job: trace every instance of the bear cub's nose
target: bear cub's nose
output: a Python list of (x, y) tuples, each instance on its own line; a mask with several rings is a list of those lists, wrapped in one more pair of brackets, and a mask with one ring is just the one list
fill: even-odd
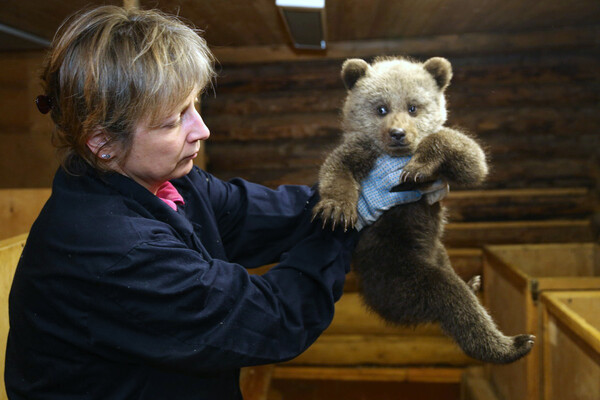
[(392, 140), (393, 141), (398, 145), (405, 145), (406, 143), (406, 132), (404, 129), (400, 128), (392, 128), (389, 133), (390, 136)]

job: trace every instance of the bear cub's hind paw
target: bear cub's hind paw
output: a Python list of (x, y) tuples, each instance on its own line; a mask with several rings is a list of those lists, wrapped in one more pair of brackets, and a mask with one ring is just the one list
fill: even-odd
[[(517, 359), (522, 357), (529, 353), (533, 346), (535, 342), (535, 336), (527, 334), (522, 334), (513, 337), (514, 354)], [(513, 361), (515, 360), (510, 360)]]

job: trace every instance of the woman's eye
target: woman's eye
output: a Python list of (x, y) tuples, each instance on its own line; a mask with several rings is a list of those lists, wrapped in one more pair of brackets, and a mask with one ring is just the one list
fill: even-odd
[(161, 128), (166, 129), (173, 129), (179, 126), (181, 122), (181, 118), (177, 118), (179, 119), (171, 121), (164, 123), (161, 127)]
[(414, 105), (409, 105), (408, 108), (408, 112), (411, 114), (415, 114), (417, 111), (417, 107)]
[(382, 116), (388, 114), (388, 110), (386, 106), (378, 106), (377, 109), (377, 113)]

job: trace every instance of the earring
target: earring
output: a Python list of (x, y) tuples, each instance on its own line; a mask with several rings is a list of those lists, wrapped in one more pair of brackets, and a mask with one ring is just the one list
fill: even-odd
[(111, 158), (111, 155), (109, 154), (102, 154), (101, 157), (102, 159), (107, 160)]

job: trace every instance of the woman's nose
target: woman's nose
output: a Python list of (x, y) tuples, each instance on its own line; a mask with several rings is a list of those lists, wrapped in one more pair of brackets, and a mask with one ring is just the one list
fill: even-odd
[(210, 136), (210, 132), (197, 110), (194, 109), (193, 114), (193, 119), (188, 136), (188, 140), (191, 142), (199, 140), (206, 140)]

